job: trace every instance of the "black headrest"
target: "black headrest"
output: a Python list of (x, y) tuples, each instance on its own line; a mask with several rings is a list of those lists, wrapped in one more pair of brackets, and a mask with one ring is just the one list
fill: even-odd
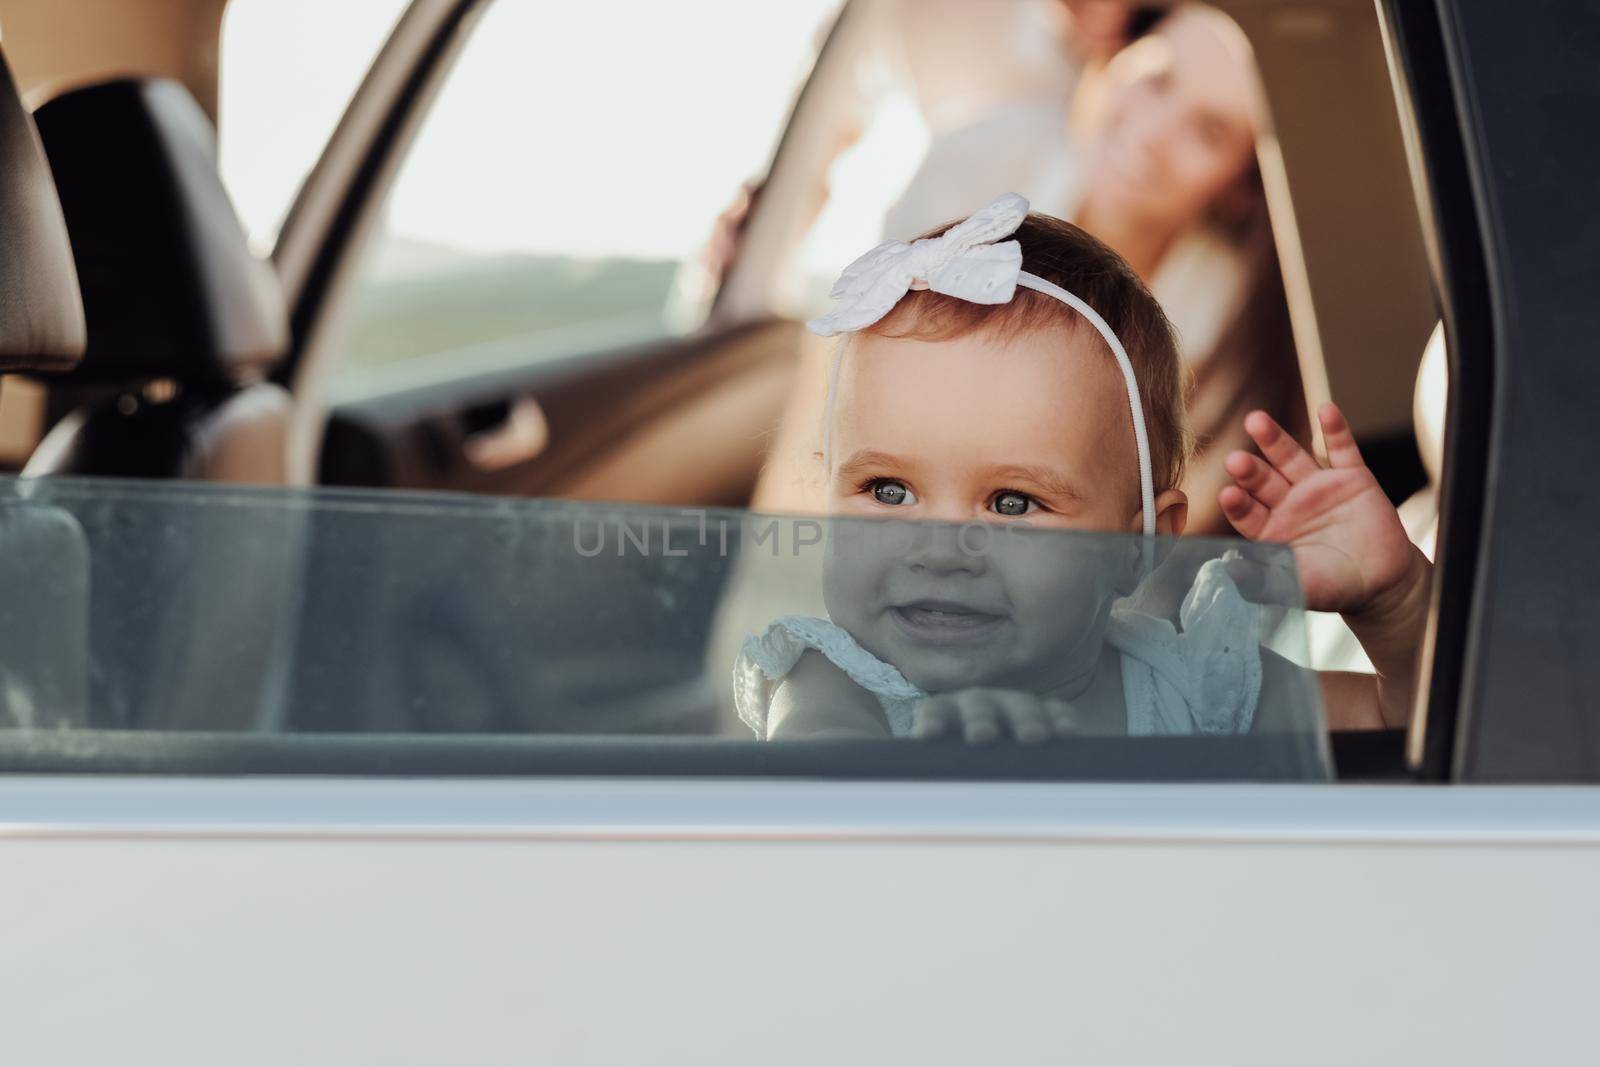
[(128, 78), (73, 90), (40, 107), (34, 117), (53, 171), (78, 268), (88, 326), (88, 346), (80, 372), (81, 377), (119, 381), (169, 376), (186, 381), (236, 381), (262, 377), (283, 353), (288, 339), (287, 310), (274, 272), (253, 254), (217, 171), (215, 129), (185, 88), (167, 79)]
[(85, 349), (84, 312), (66, 226), (51, 175), (32, 123), (21, 102), (4, 57), (0, 53), (0, 370), (65, 370), (75, 365)]

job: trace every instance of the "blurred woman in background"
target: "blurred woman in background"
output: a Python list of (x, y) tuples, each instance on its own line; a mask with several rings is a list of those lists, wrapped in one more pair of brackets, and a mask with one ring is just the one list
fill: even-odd
[(1248, 447), (1240, 429), (1245, 412), (1262, 407), (1299, 438), (1306, 434), (1307, 412), (1256, 153), (1257, 140), (1268, 127), (1265, 102), (1248, 43), (1230, 18), (1198, 4), (1176, 8), (1106, 65), (1103, 78), (1080, 84), (1074, 103), (1055, 109), (1005, 108), (939, 138), (888, 219), (887, 234), (898, 239), (968, 213), (1000, 189), (1020, 192), (1040, 211), (1071, 219), (1112, 246), (1141, 274), (1173, 322), (1192, 378), (1189, 411), (1197, 448), (1185, 486), (1191, 505), (1189, 530), (1198, 534), (1228, 531), (1215, 498), (1228, 480), (1221, 461), (1233, 448)]

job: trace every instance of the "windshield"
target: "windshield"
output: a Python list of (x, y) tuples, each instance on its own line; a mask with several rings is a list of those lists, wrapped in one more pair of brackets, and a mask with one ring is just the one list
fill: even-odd
[(961, 526), (448, 495), (254, 489), (66, 479), (0, 481), (0, 724), (0, 765), (13, 770), (170, 771), (188, 773), (700, 773), (1149, 779), (1326, 777), (1327, 765), (1316, 686), (1304, 663), (1304, 624), (1291, 556), (1278, 546), (1036, 530), (1023, 523)]

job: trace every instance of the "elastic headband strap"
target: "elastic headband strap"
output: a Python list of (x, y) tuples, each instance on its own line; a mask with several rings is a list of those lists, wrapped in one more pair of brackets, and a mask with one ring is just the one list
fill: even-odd
[(1134, 431), (1139, 465), (1143, 528), (1145, 536), (1152, 536), (1157, 532), (1151, 454), (1142, 403), (1134, 370), (1125, 349), (1103, 318), (1089, 305), (1076, 295), (1027, 271), (1020, 271), (1017, 277), (1017, 284), (1052, 297), (1070, 306), (1087, 320), (1107, 343), (1117, 360), (1125, 383)]
[[(866, 328), (888, 314), (909, 291), (926, 290), (984, 305), (1008, 303), (1019, 285), (1051, 297), (1074, 309), (1094, 327), (1115, 355), (1126, 386), (1139, 463), (1145, 566), (1149, 570), (1153, 555), (1149, 538), (1156, 532), (1155, 498), (1150, 446), (1136, 374), (1124, 348), (1103, 318), (1080, 297), (1023, 269), (1020, 242), (1006, 239), (1025, 221), (1029, 208), (1026, 198), (1008, 192), (940, 235), (905, 243), (889, 240), (866, 252), (846, 268), (831, 291), (836, 303), (831, 312), (808, 323), (809, 329), (822, 336), (845, 335)], [(824, 462), (829, 463), (832, 412), (843, 349), (842, 341), (833, 354), (827, 394), (823, 444)]]

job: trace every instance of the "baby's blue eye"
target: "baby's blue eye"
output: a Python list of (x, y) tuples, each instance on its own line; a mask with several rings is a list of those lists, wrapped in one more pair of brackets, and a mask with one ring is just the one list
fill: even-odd
[(991, 509), (1003, 516), (1019, 517), (1027, 514), (1033, 503), (1032, 499), (1025, 494), (1014, 491), (1004, 491), (996, 495), (991, 504)]
[(915, 499), (908, 488), (901, 482), (887, 479), (881, 479), (874, 482), (872, 486), (872, 492), (875, 499), (880, 503), (891, 506), (915, 503)]

